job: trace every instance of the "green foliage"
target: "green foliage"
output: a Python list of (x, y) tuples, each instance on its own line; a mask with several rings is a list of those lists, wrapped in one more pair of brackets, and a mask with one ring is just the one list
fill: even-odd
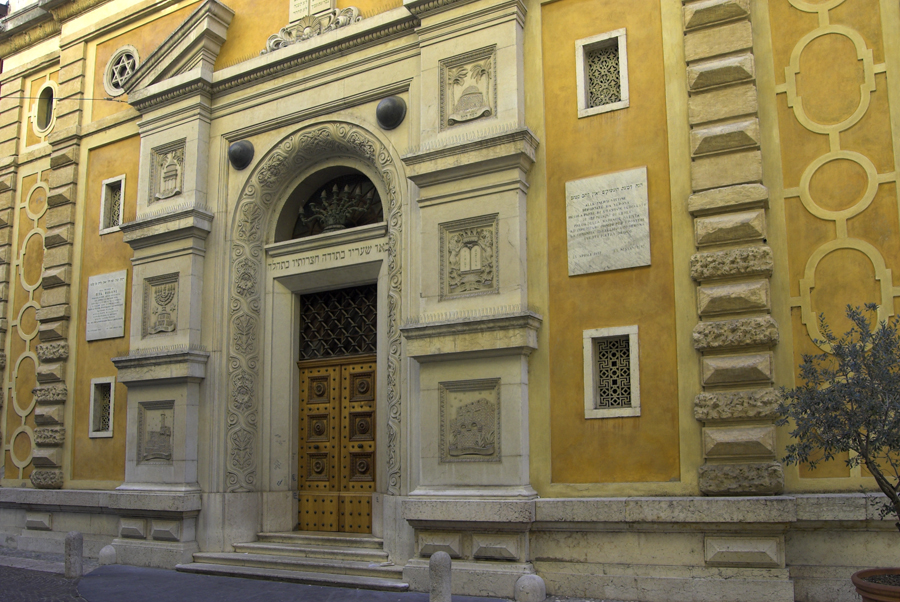
[(822, 462), (832, 460), (838, 455), (849, 451), (848, 466), (865, 465), (889, 500), (882, 509), (882, 516), (894, 513), (900, 522), (900, 376), (900, 339), (898, 319), (877, 323), (877, 306), (869, 303), (864, 309), (847, 306), (847, 316), (853, 325), (841, 338), (833, 334), (826, 323), (823, 314), (819, 316), (820, 330), (825, 338), (815, 343), (831, 352), (804, 356), (799, 373), (804, 384), (783, 392), (783, 399), (779, 407), (779, 425), (791, 423), (794, 427), (790, 434), (796, 441), (788, 446), (784, 462), (794, 464), (806, 463), (813, 469)]

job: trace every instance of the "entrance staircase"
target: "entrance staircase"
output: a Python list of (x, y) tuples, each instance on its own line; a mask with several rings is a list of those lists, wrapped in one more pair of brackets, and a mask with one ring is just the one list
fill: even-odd
[(365, 534), (308, 532), (260, 533), (257, 542), (234, 544), (235, 553), (194, 553), (193, 563), (178, 565), (175, 570), (183, 572), (273, 580), (307, 584), (389, 591), (406, 591), (409, 587), (402, 579), (402, 567), (393, 565), (383, 547), (382, 539)]

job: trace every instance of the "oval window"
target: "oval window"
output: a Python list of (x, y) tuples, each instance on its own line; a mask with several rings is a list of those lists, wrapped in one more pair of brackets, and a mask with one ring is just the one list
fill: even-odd
[(52, 120), (55, 101), (54, 88), (48, 85), (43, 88), (39, 94), (37, 104), (36, 123), (36, 128), (41, 131), (46, 130), (50, 127)]

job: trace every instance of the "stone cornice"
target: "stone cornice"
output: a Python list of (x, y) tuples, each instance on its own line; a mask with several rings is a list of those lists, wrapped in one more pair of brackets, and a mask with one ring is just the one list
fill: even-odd
[(111, 358), (117, 369), (119, 382), (131, 386), (155, 384), (162, 382), (199, 382), (205, 378), (205, 368), (210, 354), (206, 351), (181, 346), (170, 349), (166, 348), (159, 349), (133, 350), (129, 355)]
[(389, 11), (352, 24), (243, 62), (216, 72), (213, 78), (213, 94), (217, 95), (241, 87), (253, 85), (261, 79), (284, 76), (292, 71), (316, 62), (332, 58), (338, 54), (345, 53), (389, 40), (393, 37), (411, 33), (418, 24), (418, 20), (403, 8)]
[(400, 329), (407, 342), (407, 354), (421, 362), (436, 361), (449, 355), (464, 354), (469, 357), (482, 357), (515, 354), (528, 355), (537, 348), (537, 333), (543, 318), (530, 310), (490, 315), (471, 315), (467, 313), (440, 321), (409, 322)]
[(203, 208), (195, 207), (162, 210), (157, 214), (144, 214), (134, 221), (122, 224), (120, 227), (123, 233), (124, 242), (128, 243), (135, 250), (156, 245), (167, 242), (189, 238), (197, 238), (205, 240), (211, 229), (214, 216)]
[(201, 508), (201, 497), (199, 492), (186, 492), (166, 491), (152, 492), (81, 490), (64, 489), (60, 490), (25, 488), (5, 488), (0, 488), (0, 508), (13, 508), (21, 510), (61, 512), (98, 513), (134, 516), (139, 515), (178, 519), (196, 516)]
[(110, 0), (40, 0), (39, 2), (9, 16), (3, 21), (0, 36), (0, 59), (8, 56), (60, 33), (62, 22), (77, 16), (95, 7), (105, 3)]
[(403, 6), (413, 14), (418, 17), (429, 16), (471, 3), (477, 0), (404, 0)]

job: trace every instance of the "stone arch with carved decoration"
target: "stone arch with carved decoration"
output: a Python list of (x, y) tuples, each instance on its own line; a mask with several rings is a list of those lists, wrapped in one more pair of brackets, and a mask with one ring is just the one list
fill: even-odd
[(346, 157), (364, 164), (376, 174), (385, 193), (382, 199), (388, 228), (388, 291), (387, 420), (387, 494), (400, 494), (400, 384), (401, 344), (400, 335), (402, 276), (400, 249), (402, 225), (401, 171), (388, 146), (364, 127), (341, 121), (328, 121), (307, 126), (289, 135), (273, 146), (257, 165), (241, 190), (231, 225), (227, 350), (226, 487), (227, 492), (258, 491), (259, 469), (259, 417), (260, 411), (263, 286), (266, 234), (277, 217), (279, 201), (296, 183), (296, 176), (303, 168), (337, 157)]

